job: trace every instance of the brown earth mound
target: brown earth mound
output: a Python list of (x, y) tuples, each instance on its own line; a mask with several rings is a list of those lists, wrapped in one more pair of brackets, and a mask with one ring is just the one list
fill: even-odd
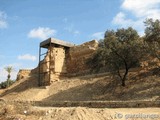
[[(43, 87), (37, 87), (38, 81), (36, 76), (29, 77), (16, 82), (14, 85), (5, 90), (1, 91), (0, 97), (6, 100), (33, 101), (42, 101), (46, 102), (57, 101), (90, 101), (116, 100), (160, 100), (160, 80), (159, 76), (146, 74), (141, 74), (137, 75), (132, 73), (126, 83), (126, 87), (122, 87), (119, 83), (121, 82), (110, 77), (106, 74), (100, 75), (92, 75), (80, 77), (72, 78), (65, 78), (59, 81), (53, 82), (51, 86)], [(60, 120), (114, 120), (118, 119), (125, 120), (143, 120), (145, 116), (149, 116), (148, 120), (154, 119), (155, 120), (160, 120), (160, 108), (119, 108), (115, 109), (109, 108), (111, 109), (105, 108), (97, 108), (75, 107), (69, 107), (65, 108), (61, 107), (60, 108), (52, 107), (45, 107), (31, 106), (26, 104), (20, 105), (11, 104), (7, 103), (1, 99), (0, 102), (0, 120)], [(139, 116), (136, 119), (135, 116)]]
[(115, 80), (108, 76), (107, 74), (91, 75), (81, 77), (69, 78), (65, 78), (59, 81), (57, 81), (53, 82), (51, 86), (43, 87), (38, 87), (37, 84), (37, 80), (38, 81), (36, 76), (26, 78), (16, 82), (15, 84), (3, 92), (1, 93), (0, 97), (5, 99), (8, 100), (13, 100), (34, 101), (90, 101), (95, 100), (93, 101), (106, 100), (159, 100), (160, 98), (160, 77), (155, 75), (151, 75), (147, 74), (139, 75), (131, 74), (130, 72), (130, 76), (129, 78), (126, 82), (126, 87), (122, 87), (119, 80)]
[(159, 120), (160, 118), (160, 108), (122, 108), (116, 109), (100, 108), (96, 108), (76, 107), (69, 107), (65, 108), (61, 107), (60, 108), (54, 107), (36, 107), (30, 106), (26, 104), (22, 104), (22, 103), (17, 105), (5, 103), (4, 101), (0, 101), (0, 120), (114, 120), (118, 119), (125, 120), (143, 120), (145, 119), (150, 120), (154, 119), (155, 120)]

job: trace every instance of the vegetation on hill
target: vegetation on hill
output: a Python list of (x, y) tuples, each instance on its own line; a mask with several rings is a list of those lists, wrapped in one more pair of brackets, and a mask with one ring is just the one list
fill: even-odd
[(0, 89), (3, 89), (8, 87), (12, 85), (15, 81), (10, 79), (11, 77), (11, 72), (14, 70), (12, 66), (8, 66), (4, 68), (8, 74), (7, 76), (7, 80), (3, 82), (0, 83)]
[(6, 86), (11, 86), (14, 82), (15, 84), (15, 80), (6, 80), (8, 81), (1, 82), (0, 85), (0, 89), (4, 89), (8, 87)]
[(153, 21), (153, 19), (149, 19), (145, 21), (145, 25), (146, 27), (145, 32), (145, 36), (144, 40), (145, 40), (148, 46), (148, 50), (150, 51), (148, 51), (150, 54), (151, 55), (154, 57), (155, 57), (160, 60), (160, 20), (157, 20)]
[(107, 30), (105, 33), (104, 39), (100, 41), (99, 42), (99, 47), (96, 53), (86, 64), (90, 63), (89, 66), (94, 69), (96, 68), (96, 71), (101, 71), (102, 69), (106, 71), (110, 72), (114, 75), (117, 75), (121, 81), (121, 85), (125, 87), (125, 82), (128, 76), (129, 70), (132, 68), (139, 67), (141, 62), (146, 59), (146, 56), (151, 56), (160, 60), (160, 21), (158, 20), (153, 21), (152, 19), (148, 19), (144, 22), (146, 27), (145, 30), (145, 35), (144, 37), (140, 37), (137, 32), (137, 31), (130, 27), (126, 29), (124, 28), (115, 30)]

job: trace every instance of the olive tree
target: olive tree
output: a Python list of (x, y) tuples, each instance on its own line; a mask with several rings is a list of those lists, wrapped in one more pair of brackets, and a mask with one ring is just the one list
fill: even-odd
[(160, 20), (158, 20), (148, 19), (144, 22), (146, 27), (145, 30), (145, 40), (148, 45), (150, 56), (151, 54), (154, 58), (155, 57), (160, 60)]
[(127, 78), (128, 73), (130, 69), (135, 67), (139, 65), (140, 61), (143, 57), (143, 51), (142, 53), (143, 47), (143, 41), (139, 36), (137, 32), (137, 31), (130, 27), (126, 29), (123, 28), (116, 31), (112, 30), (108, 30), (105, 32), (105, 36), (103, 41), (101, 41), (100, 46), (96, 53), (90, 61), (90, 66), (91, 64), (93, 65), (93, 69), (101, 69), (98, 67), (103, 67), (107, 68), (106, 70), (114, 74), (114, 75), (118, 75), (121, 81), (121, 85), (124, 86), (126, 85), (125, 82)]

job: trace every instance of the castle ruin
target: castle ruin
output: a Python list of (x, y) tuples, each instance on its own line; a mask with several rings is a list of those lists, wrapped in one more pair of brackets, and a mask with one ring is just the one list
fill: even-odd
[[(39, 63), (38, 67), (33, 70), (29, 71), (30, 70), (20, 70), (20, 71), (17, 78), (20, 79), (25, 77), (29, 75), (36, 74), (38, 75), (38, 80), (39, 86), (45, 86), (49, 85), (54, 81), (60, 80), (61, 77), (77, 76), (80, 75), (87, 74), (90, 70), (86, 64), (87, 59), (91, 57), (95, 52), (98, 47), (98, 42), (95, 40), (90, 41), (82, 44), (80, 45), (76, 45), (60, 40), (53, 38), (48, 38), (48, 39), (40, 43), (39, 54)], [(44, 53), (43, 54), (42, 49), (46, 49), (48, 51)]]

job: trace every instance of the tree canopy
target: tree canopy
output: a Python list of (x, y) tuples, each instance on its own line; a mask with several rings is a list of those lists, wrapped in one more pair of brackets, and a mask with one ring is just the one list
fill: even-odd
[[(107, 68), (106, 70), (116, 75), (118, 75), (121, 81), (122, 86), (125, 86), (125, 82), (127, 78), (128, 73), (130, 68), (133, 68), (139, 65), (140, 59), (142, 59), (143, 55), (142, 48), (143, 50), (143, 40), (141, 39), (140, 38), (137, 32), (137, 31), (130, 27), (126, 29), (122, 28), (123, 29), (117, 29), (117, 31), (112, 30), (108, 30), (105, 32), (105, 36), (103, 41), (101, 41), (100, 46), (93, 58), (90, 61), (92, 65), (93, 63), (95, 68), (96, 66), (98, 70), (101, 68), (98, 68), (103, 66), (103, 67)], [(97, 64), (94, 64), (95, 63)]]
[(155, 21), (152, 19), (148, 19), (144, 22), (146, 27), (145, 30), (145, 38), (144, 38), (148, 45), (149, 51), (149, 52), (152, 56), (157, 58), (160, 62), (160, 20), (155, 20)]

